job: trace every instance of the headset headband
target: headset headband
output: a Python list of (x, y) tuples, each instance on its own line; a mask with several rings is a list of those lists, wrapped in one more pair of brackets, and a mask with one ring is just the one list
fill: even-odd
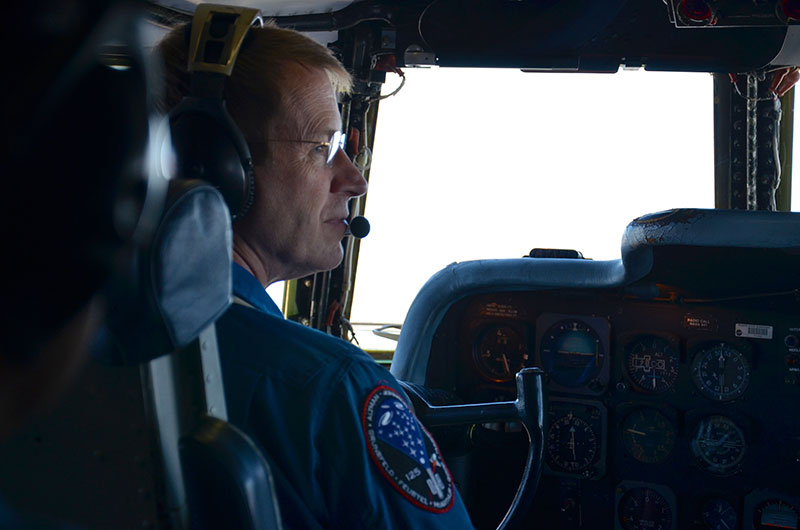
[(188, 72), (204, 72), (227, 76), (231, 75), (235, 61), (249, 29), (259, 16), (259, 10), (251, 8), (210, 4), (200, 4), (197, 8), (193, 19), (188, 54)]

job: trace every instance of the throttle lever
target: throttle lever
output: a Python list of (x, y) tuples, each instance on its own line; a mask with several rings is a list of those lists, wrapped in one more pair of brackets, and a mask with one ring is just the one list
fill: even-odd
[(519, 527), (532, 502), (541, 475), (543, 448), (543, 432), (544, 404), (542, 386), (543, 370), (534, 367), (521, 369), (516, 375), (517, 398), (515, 401), (474, 404), (439, 406), (431, 405), (414, 386), (403, 382), (400, 383), (412, 401), (418, 419), (427, 427), (450, 425), (507, 421), (518, 421), (525, 427), (529, 442), (528, 454), (520, 485), (509, 509), (497, 529), (506, 530)]

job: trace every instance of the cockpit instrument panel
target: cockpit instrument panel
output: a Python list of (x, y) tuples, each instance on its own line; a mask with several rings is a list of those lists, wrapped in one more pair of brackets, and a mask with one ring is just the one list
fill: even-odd
[[(800, 477), (800, 313), (794, 298), (723, 300), (677, 300), (673, 297), (642, 299), (613, 289), (484, 293), (470, 296), (454, 303), (437, 329), (427, 374), (427, 385), (452, 392), (466, 402), (481, 402), (488, 395), (514, 395), (513, 374), (523, 366), (538, 366), (544, 369), (546, 398), (544, 473), (529, 521), (541, 527), (564, 528), (674, 529), (679, 528), (798, 528)], [(490, 502), (494, 491), (490, 484), (464, 488), (466, 502)], [(514, 429), (499, 429), (492, 452), (502, 452), (502, 437)], [(498, 507), (507, 506), (508, 499), (497, 500)], [(469, 482), (471, 472), (460, 478)]]

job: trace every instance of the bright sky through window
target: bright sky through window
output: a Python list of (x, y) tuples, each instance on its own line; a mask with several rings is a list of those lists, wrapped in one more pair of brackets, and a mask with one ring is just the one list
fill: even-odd
[(613, 75), (525, 73), (515, 70), (432, 69), (407, 71), (406, 87), (396, 96), (381, 102), (366, 213), (372, 224), (372, 234), (362, 242), (352, 316), (352, 322), (402, 322), (414, 296), (430, 276), (453, 261), (523, 256), (535, 247), (578, 249), (587, 257), (598, 260), (619, 258), (621, 234), (629, 221), (642, 214), (677, 207), (713, 207), (713, 132), (712, 77), (708, 74), (623, 71)]

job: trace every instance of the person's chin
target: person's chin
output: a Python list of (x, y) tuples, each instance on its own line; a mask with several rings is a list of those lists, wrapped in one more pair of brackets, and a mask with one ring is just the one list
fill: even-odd
[(324, 270), (331, 270), (337, 267), (342, 262), (343, 256), (343, 250), (341, 244), (337, 242), (336, 246), (331, 248), (324, 258), (325, 263), (324, 266)]

